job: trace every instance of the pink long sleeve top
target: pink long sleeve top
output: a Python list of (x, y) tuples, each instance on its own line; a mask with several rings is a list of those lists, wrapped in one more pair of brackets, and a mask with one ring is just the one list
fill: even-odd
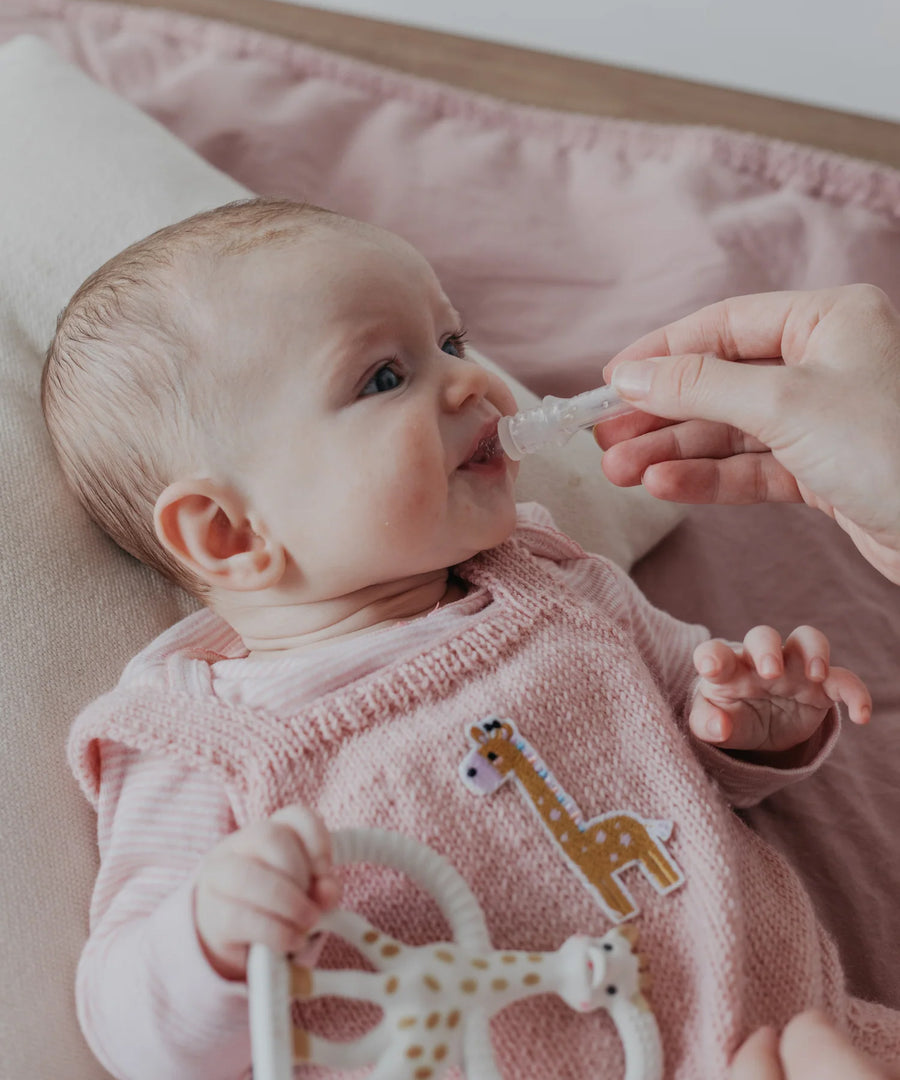
[[(653, 975), (652, 1005), (662, 1031), (667, 1078), (699, 1080), (722, 1076), (736, 1047), (760, 1024), (780, 1024), (805, 1007), (819, 1005), (849, 1029), (855, 1041), (888, 1063), (900, 1060), (900, 1016), (846, 995), (837, 955), (795, 873), (731, 812), (813, 772), (839, 734), (835, 714), (783, 769), (757, 765), (696, 742), (685, 722), (694, 686), (691, 651), (707, 634), (649, 606), (627, 576), (605, 559), (588, 555), (555, 529), (544, 512), (531, 507), (512, 540), (456, 569), (469, 588), (465, 598), (414, 621), (282, 659), (251, 662), (237, 634), (208, 610), (193, 615), (158, 638), (127, 667), (117, 688), (87, 708), (74, 725), (68, 748), (73, 769), (97, 810), (101, 866), (92, 902), (90, 935), (79, 965), (77, 992), (81, 1027), (100, 1061), (121, 1080), (236, 1080), (250, 1073), (246, 985), (222, 979), (209, 968), (196, 939), (192, 913), (193, 878), (202, 855), (233, 830), (294, 800), (317, 807), (331, 828), (368, 825), (411, 833), (449, 858), (467, 879), (484, 908), (495, 948), (554, 950), (572, 933), (603, 934), (616, 916), (574, 865), (523, 784), (505, 784), (485, 798), (473, 794), (459, 775), (474, 727), (495, 716), (513, 722), (566, 812), (587, 819), (615, 810), (675, 822), (666, 850), (684, 879), (679, 888), (662, 893), (634, 866), (620, 876), (639, 909), (634, 916)], [(581, 1079), (587, 1062), (606, 1062), (602, 1076), (621, 1076), (622, 1051), (607, 1017), (572, 1013), (557, 998), (542, 995), (509, 1006), (491, 1026), (499, 1062), (509, 1080)], [(442, 938), (448, 931), (433, 903), (384, 869), (349, 868), (343, 902), (389, 933), (415, 944)], [(360, 1006), (332, 1001), (318, 1021), (343, 1037), (366, 1026)], [(339, 942), (327, 942), (320, 963), (339, 967), (349, 956)], [(302, 1076), (338, 1075), (307, 1067)]]

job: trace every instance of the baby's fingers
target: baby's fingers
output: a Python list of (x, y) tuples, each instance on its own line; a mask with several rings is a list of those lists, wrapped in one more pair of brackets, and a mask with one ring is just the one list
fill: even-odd
[(689, 728), (696, 737), (703, 741), (723, 746), (727, 748), (734, 732), (734, 727), (732, 719), (728, 713), (705, 698), (701, 693), (695, 697), (689, 716)]
[(765, 680), (774, 680), (784, 672), (784, 659), (781, 635), (772, 627), (763, 625), (753, 627), (746, 635), (743, 642), (745, 659), (749, 665), (753, 667), (760, 677)]
[(204, 892), (222, 906), (235, 906), (255, 910), (271, 918), (279, 920), (292, 927), (296, 933), (307, 931), (317, 922), (320, 914), (318, 906), (295, 881), (289, 879), (276, 869), (259, 863), (237, 852), (229, 852), (219, 858), (204, 879)]
[(705, 680), (716, 684), (729, 682), (735, 675), (741, 664), (731, 645), (719, 639), (711, 639), (701, 643), (694, 651), (693, 658), (696, 669)]
[(330, 835), (321, 817), (314, 811), (300, 804), (291, 804), (275, 812), (269, 820), (271, 824), (290, 831), (298, 850), (302, 852), (303, 868), (306, 884), (317, 901), (325, 908), (333, 907), (340, 898), (341, 890), (339, 879), (334, 872), (333, 857)]
[(824, 692), (833, 701), (841, 701), (846, 705), (851, 721), (857, 724), (867, 724), (871, 718), (872, 710), (872, 699), (867, 687), (856, 674), (846, 668), (832, 667), (822, 685)]
[(247, 950), (252, 942), (264, 944), (279, 952), (288, 952), (296, 948), (318, 921), (320, 909), (297, 885), (275, 869), (261, 864), (235, 850), (224, 850), (204, 865), (198, 878), (194, 902), (194, 919), (198, 936), (213, 967), (226, 978), (242, 978), (245, 971)]
[(830, 645), (826, 635), (814, 627), (804, 625), (797, 628), (788, 636), (784, 648), (785, 663), (790, 670), (798, 673), (802, 671), (803, 677), (813, 682), (823, 682), (827, 676), (830, 664)]
[(271, 816), (270, 822), (287, 825), (299, 839), (308, 858), (313, 874), (318, 876), (328, 873), (333, 867), (330, 836), (322, 819), (317, 813), (299, 804), (291, 804), (280, 809)]
[(226, 843), (229, 851), (268, 870), (279, 874), (305, 892), (309, 889), (312, 879), (310, 860), (303, 841), (290, 826), (270, 819), (253, 823), (230, 837)]

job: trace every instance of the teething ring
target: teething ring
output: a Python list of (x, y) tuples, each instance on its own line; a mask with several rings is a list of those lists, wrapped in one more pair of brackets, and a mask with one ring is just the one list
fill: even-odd
[[(606, 1008), (615, 1023), (626, 1054), (625, 1080), (662, 1080), (662, 1055), (658, 1027), (642, 991), (645, 976), (633, 947), (638, 933), (629, 925), (614, 928), (601, 937), (571, 936), (555, 953), (493, 951), (482, 910), (467, 883), (451, 864), (425, 845), (402, 834), (373, 829), (347, 829), (332, 834), (335, 865), (372, 861), (400, 871), (435, 898), (452, 930), (453, 940), (414, 947), (387, 936), (358, 914), (342, 909), (327, 913), (318, 924), (348, 941), (376, 967), (377, 971), (311, 969), (295, 966), (263, 945), (252, 946), (248, 962), (249, 1005), (254, 1080), (292, 1080), (294, 1065), (306, 1062), (347, 1069), (373, 1065), (368, 1080), (436, 1080), (449, 1066), (462, 1066), (468, 1080), (502, 1080), (490, 1044), (489, 1017), (520, 997), (554, 991), (578, 1012)], [(291, 1027), (290, 1001), (328, 995), (369, 1001), (383, 1009), (382, 1021), (355, 1042), (335, 1042)]]

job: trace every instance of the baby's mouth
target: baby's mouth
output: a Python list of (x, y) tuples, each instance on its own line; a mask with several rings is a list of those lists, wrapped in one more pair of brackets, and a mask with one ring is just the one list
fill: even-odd
[(500, 445), (496, 424), (492, 424), (481, 436), (469, 456), (459, 468), (480, 472), (497, 471), (506, 467), (506, 458)]
[(493, 433), (482, 438), (477, 445), (474, 452), (466, 464), (483, 464), (487, 463), (502, 452), (496, 430)]

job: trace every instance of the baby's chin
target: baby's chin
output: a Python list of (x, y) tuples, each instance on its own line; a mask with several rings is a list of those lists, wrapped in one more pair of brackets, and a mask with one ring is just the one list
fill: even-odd
[(516, 529), (517, 520), (515, 504), (513, 501), (503, 514), (497, 514), (495, 519), (481, 531), (478, 543), (462, 544), (461, 548), (469, 552), (457, 561), (461, 562), (473, 557), (481, 552), (495, 548), (509, 539)]

